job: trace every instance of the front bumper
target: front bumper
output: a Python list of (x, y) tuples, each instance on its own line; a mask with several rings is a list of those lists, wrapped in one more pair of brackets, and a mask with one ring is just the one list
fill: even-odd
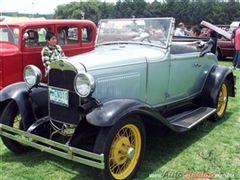
[(41, 151), (50, 153), (60, 157), (74, 161), (83, 164), (97, 168), (102, 169), (104, 169), (104, 155), (102, 154), (97, 154), (80, 149), (68, 146), (39, 136), (17, 129), (11, 127), (0, 123), (0, 135), (6, 137), (10, 139), (18, 142), (25, 145), (41, 150)]

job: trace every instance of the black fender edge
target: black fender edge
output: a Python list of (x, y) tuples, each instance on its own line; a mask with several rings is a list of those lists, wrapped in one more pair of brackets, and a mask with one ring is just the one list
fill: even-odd
[(220, 66), (214, 65), (216, 66), (213, 66), (210, 72), (204, 85), (204, 87), (202, 91), (201, 96), (203, 99), (203, 105), (211, 107), (214, 107), (215, 101), (218, 95), (219, 90), (221, 87), (222, 83), (226, 80), (228, 83), (228, 95), (232, 97), (235, 97), (236, 91), (236, 86), (235, 88), (236, 82), (236, 78), (233, 74), (232, 70), (229, 68), (224, 66)]
[(156, 110), (154, 108), (147, 104), (138, 100), (132, 99), (115, 99), (102, 104), (102, 105), (94, 109), (94, 110), (87, 114), (86, 119), (88, 123), (93, 125), (96, 126), (104, 127), (108, 126), (112, 126), (118, 121), (127, 116), (136, 115), (140, 116), (142, 118), (147, 118), (151, 119), (158, 120), (158, 122), (163, 124), (175, 131), (177, 131), (175, 127)]
[(26, 83), (24, 82), (19, 82), (10, 85), (6, 87), (0, 91), (0, 105), (1, 109), (0, 112), (3, 112), (7, 104), (10, 100), (14, 100), (17, 105), (22, 119), (24, 130), (27, 130), (30, 125), (36, 120), (35, 112), (34, 112), (32, 107), (32, 103), (35, 102), (35, 104), (39, 104), (39, 101), (36, 100), (43, 100), (43, 99), (42, 95), (41, 98), (35, 98), (37, 94), (39, 94), (40, 89), (38, 88), (34, 88), (30, 90)]

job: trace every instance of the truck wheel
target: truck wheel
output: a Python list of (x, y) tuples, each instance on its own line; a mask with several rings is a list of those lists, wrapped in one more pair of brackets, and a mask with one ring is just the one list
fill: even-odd
[[(19, 129), (23, 129), (23, 125), (21, 120), (21, 116), (19, 114), (17, 105), (14, 100), (10, 101), (4, 110), (1, 116), (1, 123), (5, 125), (7, 125), (11, 127)], [(6, 147), (16, 154), (20, 154), (29, 150), (30, 148), (24, 145), (10, 139), (3, 136), (2, 135), (2, 140)]]
[(221, 86), (218, 93), (217, 99), (215, 101), (215, 108), (217, 109), (215, 113), (213, 115), (213, 120), (217, 121), (218, 120), (222, 119), (224, 116), (227, 108), (228, 100), (228, 85), (226, 81), (224, 81)]
[(94, 152), (99, 153), (103, 153), (105, 162), (105, 169), (99, 170), (97, 175), (99, 179), (109, 180), (114, 179), (120, 180), (121, 179), (132, 179), (136, 173), (142, 161), (145, 148), (146, 136), (145, 129), (143, 123), (140, 118), (134, 117), (128, 117), (121, 120), (111, 127), (105, 127), (101, 128), (95, 143), (94, 148)]

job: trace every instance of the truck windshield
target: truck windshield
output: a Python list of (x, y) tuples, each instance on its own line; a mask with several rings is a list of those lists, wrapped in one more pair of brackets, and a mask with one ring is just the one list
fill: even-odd
[(99, 24), (99, 28), (97, 40), (97, 44), (107, 43), (116, 41), (119, 42), (123, 41), (132, 42), (138, 42), (154, 44), (160, 46), (166, 47), (168, 43), (170, 35), (171, 29), (173, 28), (171, 22), (172, 22), (172, 18), (146, 18), (138, 19), (132, 18), (134, 19), (111, 19), (101, 20)]
[(13, 43), (17, 45), (18, 44), (19, 34), (19, 28), (13, 27), (15, 28), (4, 26), (6, 27), (0, 27), (0, 41), (6, 42)]

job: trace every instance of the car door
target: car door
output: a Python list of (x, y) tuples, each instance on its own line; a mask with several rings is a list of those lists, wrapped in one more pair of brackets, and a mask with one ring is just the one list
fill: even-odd
[(220, 53), (219, 55), (224, 58), (225, 57), (233, 57), (234, 55), (235, 49), (233, 43), (229, 40), (228, 40), (223, 37), (222, 39), (218, 40), (217, 44), (219, 53)]
[(177, 52), (175, 52), (171, 51), (170, 76), (169, 75), (168, 97), (167, 96), (168, 101), (178, 101), (195, 95), (200, 92), (207, 72), (205, 74), (204, 69), (206, 68), (204, 64), (204, 57), (199, 57), (199, 52), (190, 52), (181, 50)]
[(147, 59), (147, 65), (148, 69), (147, 71), (148, 75), (147, 84), (147, 103), (148, 103), (154, 106), (157, 106), (162, 104), (165, 103), (168, 87), (169, 73), (170, 61), (169, 56), (169, 52), (168, 54), (167, 51), (163, 54), (165, 54), (165, 56), (160, 56), (152, 57)]

